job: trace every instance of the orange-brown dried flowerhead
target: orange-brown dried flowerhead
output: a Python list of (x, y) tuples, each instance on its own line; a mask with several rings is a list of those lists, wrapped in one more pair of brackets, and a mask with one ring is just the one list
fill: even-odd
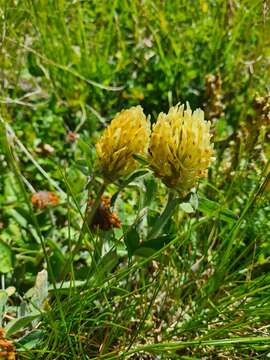
[(153, 128), (149, 149), (150, 153), (149, 159), (150, 165), (156, 176), (160, 178), (168, 187), (177, 189), (180, 193), (185, 193), (191, 189), (195, 184), (198, 178), (206, 176), (213, 152), (213, 149), (210, 140), (210, 123), (204, 120), (204, 114), (202, 110), (198, 109), (192, 112), (189, 106), (184, 111), (184, 105), (176, 105), (175, 107), (171, 107), (168, 114), (160, 113), (157, 121)]
[(39, 209), (41, 209), (45, 208), (49, 206), (55, 206), (59, 204), (59, 199), (57, 195), (55, 193), (46, 191), (39, 191), (32, 195), (31, 201), (33, 205)]
[(15, 360), (16, 358), (15, 351), (16, 351), (15, 347), (12, 342), (7, 340), (5, 337), (5, 332), (3, 328), (0, 328), (0, 358), (6, 359), (9, 360)]
[(118, 113), (99, 140), (96, 145), (97, 154), (98, 156), (100, 165), (105, 178), (110, 181), (112, 181), (122, 176), (126, 176), (137, 168), (138, 164), (133, 155), (137, 154), (142, 155), (147, 155), (150, 135), (150, 122), (146, 117), (141, 106), (136, 106)]
[[(121, 224), (120, 220), (117, 215), (117, 214), (113, 213), (110, 208), (110, 197), (106, 196), (102, 196), (101, 199), (100, 203), (97, 209), (91, 222), (91, 224), (89, 224), (90, 228), (95, 229), (93, 230), (99, 229), (107, 231), (113, 228), (120, 228)], [(92, 201), (90, 199), (90, 205)]]

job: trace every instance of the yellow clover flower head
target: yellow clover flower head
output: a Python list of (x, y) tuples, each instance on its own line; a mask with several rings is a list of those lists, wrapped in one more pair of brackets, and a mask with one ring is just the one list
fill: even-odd
[(147, 155), (150, 137), (150, 121), (145, 115), (141, 106), (136, 106), (122, 111), (116, 115), (99, 140), (96, 145), (96, 149), (100, 164), (104, 175), (107, 180), (113, 181), (121, 176), (126, 176), (138, 167), (138, 162), (133, 157), (134, 154)]
[(156, 123), (153, 127), (149, 150), (150, 165), (156, 176), (160, 178), (168, 187), (176, 189), (183, 194), (190, 190), (195, 184), (198, 178), (203, 177), (207, 175), (207, 169), (210, 163), (213, 152), (213, 147), (210, 141), (210, 122), (204, 121), (204, 113), (200, 108), (192, 112), (188, 104), (185, 111), (184, 105), (178, 105), (170, 108), (168, 114), (160, 113)]

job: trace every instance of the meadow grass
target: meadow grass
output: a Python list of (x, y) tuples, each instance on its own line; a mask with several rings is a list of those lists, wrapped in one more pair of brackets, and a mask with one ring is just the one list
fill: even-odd
[[(0, 304), (0, 324), (16, 347), (19, 359), (263, 359), (270, 356), (270, 286), (269, 263), (270, 256), (269, 175), (269, 118), (270, 108), (269, 85), (270, 28), (268, 3), (256, 0), (136, 1), (1, 0), (0, 15), (1, 132), (0, 149), (0, 273), (1, 277)], [(161, 111), (166, 112), (171, 105), (188, 101), (192, 109), (201, 107), (212, 124), (215, 158), (209, 170), (208, 178), (171, 213), (164, 211), (168, 194), (166, 187), (147, 170), (141, 158), (141, 170), (106, 187), (106, 194), (111, 196), (122, 223), (121, 229), (93, 232), (87, 224), (85, 212), (89, 198), (94, 199), (100, 189), (101, 177), (96, 164), (95, 144), (101, 132), (120, 109), (141, 104), (153, 123)], [(35, 208), (30, 197), (39, 190), (55, 192), (60, 198), (56, 207)], [(35, 284), (37, 274), (44, 269), (48, 271), (48, 284), (43, 274)], [(146, 241), (151, 229), (155, 236)]]

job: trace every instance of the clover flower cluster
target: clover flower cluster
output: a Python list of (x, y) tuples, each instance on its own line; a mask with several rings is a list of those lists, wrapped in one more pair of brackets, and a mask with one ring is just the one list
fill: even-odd
[(107, 180), (112, 181), (122, 176), (126, 176), (127, 175), (137, 168), (138, 164), (133, 156), (134, 154), (145, 155), (148, 149), (150, 136), (150, 121), (146, 117), (141, 106), (136, 106), (118, 113), (111, 123), (106, 129), (104, 133), (97, 143), (96, 148), (102, 170), (104, 175)]
[(204, 120), (204, 112), (198, 108), (193, 113), (188, 104), (185, 110), (184, 105), (177, 105), (170, 108), (168, 114), (160, 113), (156, 122), (151, 129), (150, 120), (144, 115), (143, 110), (140, 106), (130, 108), (119, 113), (112, 121), (96, 144), (96, 148), (100, 166), (104, 177), (109, 181), (113, 181), (122, 176), (128, 175), (138, 167), (139, 163), (135, 160), (134, 155), (141, 155), (147, 158), (149, 166), (157, 177), (160, 178), (167, 187), (175, 189), (181, 193), (186, 193), (195, 185), (198, 179), (207, 175), (207, 171), (213, 155), (213, 145), (211, 144), (210, 123)]

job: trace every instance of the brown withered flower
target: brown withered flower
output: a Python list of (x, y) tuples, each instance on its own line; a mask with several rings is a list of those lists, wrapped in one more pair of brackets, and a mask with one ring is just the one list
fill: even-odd
[(219, 119), (220, 117), (224, 116), (224, 109), (225, 107), (222, 100), (223, 100), (222, 87), (222, 82), (220, 73), (216, 73), (218, 74), (208, 74), (205, 78), (205, 101), (204, 106), (206, 110), (206, 118), (211, 121), (215, 121)]
[(245, 146), (245, 150), (250, 153), (253, 158), (260, 158), (261, 156), (263, 145), (269, 140), (270, 132), (270, 93), (266, 94), (268, 95), (262, 96), (256, 94), (253, 101), (253, 106), (254, 112), (251, 116), (250, 114), (245, 121), (241, 123), (240, 129), (237, 134), (238, 139), (244, 141)]
[(31, 201), (34, 206), (39, 209), (43, 209), (49, 206), (55, 206), (59, 204), (59, 199), (57, 195), (53, 192), (43, 191), (39, 191), (32, 195)]
[(66, 141), (72, 143), (77, 142), (75, 141), (79, 138), (79, 134), (75, 133), (77, 132), (69, 131), (66, 136)]
[[(110, 206), (111, 199), (107, 196), (102, 196), (101, 199), (100, 203), (92, 219), (91, 224), (89, 224), (90, 228), (94, 230), (100, 229), (106, 231), (110, 230), (113, 228), (120, 228), (121, 224), (119, 217), (115, 213), (111, 211)], [(91, 205), (93, 204), (93, 200), (91, 198), (90, 203), (90, 212), (91, 210)]]
[(5, 334), (4, 329), (0, 328), (0, 358), (6, 359), (9, 360), (14, 360), (16, 359), (15, 352), (15, 347), (12, 342), (5, 339)]

